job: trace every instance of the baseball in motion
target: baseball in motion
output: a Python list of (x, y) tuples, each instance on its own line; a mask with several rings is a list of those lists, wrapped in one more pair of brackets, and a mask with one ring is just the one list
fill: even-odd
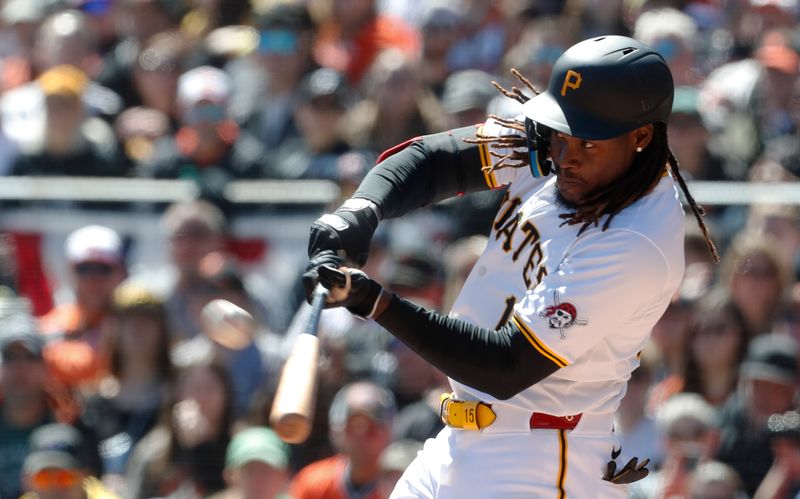
[(205, 333), (211, 340), (227, 348), (234, 350), (242, 350), (252, 343), (257, 327), (257, 323), (250, 313), (229, 301), (221, 299), (214, 299), (204, 306), (201, 313)]

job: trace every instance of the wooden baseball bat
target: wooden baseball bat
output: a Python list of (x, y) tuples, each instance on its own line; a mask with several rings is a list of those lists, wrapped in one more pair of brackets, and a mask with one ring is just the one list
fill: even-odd
[(304, 442), (310, 434), (313, 420), (317, 387), (317, 374), (319, 354), (319, 343), (317, 332), (320, 316), (329, 291), (318, 283), (312, 295), (311, 312), (303, 333), (298, 335), (282, 370), (270, 416), (270, 424), (279, 437), (285, 442), (295, 444)]

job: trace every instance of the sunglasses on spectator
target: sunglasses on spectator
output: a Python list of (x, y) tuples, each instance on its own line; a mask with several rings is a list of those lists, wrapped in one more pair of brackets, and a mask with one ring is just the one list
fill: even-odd
[(345, 426), (346, 432), (357, 437), (366, 437), (374, 434), (386, 425), (368, 416), (361, 414), (356, 414), (349, 417)]
[(113, 271), (113, 266), (109, 264), (98, 262), (83, 262), (74, 266), (75, 271), (78, 276), (109, 276)]
[(668, 437), (673, 440), (686, 441), (695, 441), (705, 437), (708, 433), (709, 429), (701, 424), (688, 424), (684, 425), (679, 425), (673, 428), (668, 431)]
[(172, 233), (169, 237), (173, 240), (185, 240), (183, 239), (199, 240), (206, 239), (212, 235), (212, 231), (207, 227), (199, 225), (190, 225), (181, 228)]
[(717, 321), (706, 323), (701, 325), (697, 332), (698, 335), (706, 336), (719, 337), (724, 335), (730, 331), (735, 331), (734, 327), (732, 324), (725, 322), (718, 322)]
[(30, 352), (24, 351), (19, 352), (11, 352), (5, 353), (1, 355), (3, 364), (9, 364), (26, 362), (27, 363), (39, 362), (40, 358)]
[(225, 120), (227, 115), (225, 106), (218, 104), (200, 104), (202, 105), (197, 105), (187, 110), (184, 117), (184, 121), (186, 124), (193, 125), (204, 122), (209, 123), (219, 123)]
[(296, 51), (298, 44), (298, 38), (295, 32), (288, 30), (265, 30), (260, 32), (260, 38), (258, 48), (259, 52), (263, 54), (274, 54), (289, 55)]
[(30, 480), (34, 488), (39, 489), (60, 489), (71, 488), (78, 484), (80, 477), (77, 471), (66, 469), (56, 469), (52, 468), (39, 471), (31, 475)]
[(656, 41), (653, 45), (653, 49), (662, 56), (665, 60), (669, 61), (678, 55), (681, 49), (680, 44), (675, 40), (667, 38)]

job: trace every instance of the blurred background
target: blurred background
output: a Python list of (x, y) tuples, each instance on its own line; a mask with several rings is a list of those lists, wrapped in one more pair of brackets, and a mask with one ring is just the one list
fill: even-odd
[[(305, 265), (309, 224), (351, 194), (381, 152), (412, 137), (481, 122), (490, 114), (512, 118), (520, 109), (491, 85), (518, 85), (510, 70), (515, 67), (538, 88), (545, 88), (553, 64), (567, 46), (602, 33), (634, 36), (665, 56), (677, 85), (668, 138), (723, 256), (715, 266), (692, 219), (687, 219), (685, 280), (643, 351), (614, 427), (627, 453), (651, 458), (654, 474), (631, 487), (631, 497), (793, 498), (800, 492), (800, 420), (797, 394), (800, 329), (800, 139), (800, 2), (787, 0), (0, 0), (0, 336), (0, 498), (44, 497), (384, 498), (425, 440), (439, 432), (439, 394), (449, 390), (444, 376), (371, 322), (356, 320), (344, 310), (326, 310), (321, 323), (322, 354), (317, 409), (311, 439), (302, 445), (286, 446), (269, 430), (268, 415), (282, 363), (308, 312), (299, 278)], [(365, 271), (389, 288), (423, 305), (447, 312), (485, 242), (503, 191), (492, 191), (450, 201), (380, 225)], [(211, 300), (226, 299), (252, 314), (257, 324), (238, 337), (228, 339), (202, 311)]]

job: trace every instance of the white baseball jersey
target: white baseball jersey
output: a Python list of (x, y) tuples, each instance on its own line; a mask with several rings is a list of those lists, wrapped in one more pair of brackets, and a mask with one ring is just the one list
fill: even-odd
[[(562, 367), (548, 377), (505, 401), (450, 379), (456, 398), (488, 402), (498, 418), (479, 432), (445, 427), (435, 439), (430, 439), (400, 479), (390, 499), (540, 498), (615, 499), (627, 498), (627, 487), (602, 480), (607, 463), (620, 447), (612, 432), (613, 416), (650, 331), (668, 305), (683, 275), (684, 214), (672, 179), (665, 175), (651, 192), (617, 214), (606, 231), (594, 226), (578, 236), (580, 226), (566, 226), (558, 215), (570, 212), (556, 201), (555, 177), (534, 178), (527, 168), (505, 168), (486, 176), (489, 186), (510, 185), (493, 225), (487, 248), (475, 264), (450, 314), (492, 330), (512, 320), (541, 357), (531, 354), (531, 362), (541, 362), (543, 357)], [(574, 430), (529, 429), (532, 412), (561, 416), (582, 415)], [(482, 130), (487, 136), (510, 132), (489, 121)], [(482, 145), (481, 157), (485, 166), (494, 159)]]
[[(567, 226), (559, 215), (570, 212), (556, 201), (555, 175), (536, 178), (525, 168), (503, 168), (486, 176), (490, 187), (509, 184), (508, 190), (493, 224), (487, 248), (474, 267), (451, 311), (451, 315), (494, 330), (510, 319), (521, 329), (533, 347), (561, 367), (557, 372), (506, 401), (497, 401), (487, 394), (451, 380), (457, 398), (482, 401), (561, 416), (583, 413), (614, 413), (623, 395), (630, 372), (638, 366), (638, 356), (654, 325), (664, 312), (683, 276), (684, 213), (677, 192), (669, 175), (664, 175), (654, 190), (617, 214), (607, 231), (602, 231), (603, 218), (599, 227), (591, 227), (578, 237), (580, 225)], [(484, 126), (483, 134), (508, 133), (507, 129), (490, 121)], [(484, 151), (480, 154), (486, 164), (495, 159)]]

